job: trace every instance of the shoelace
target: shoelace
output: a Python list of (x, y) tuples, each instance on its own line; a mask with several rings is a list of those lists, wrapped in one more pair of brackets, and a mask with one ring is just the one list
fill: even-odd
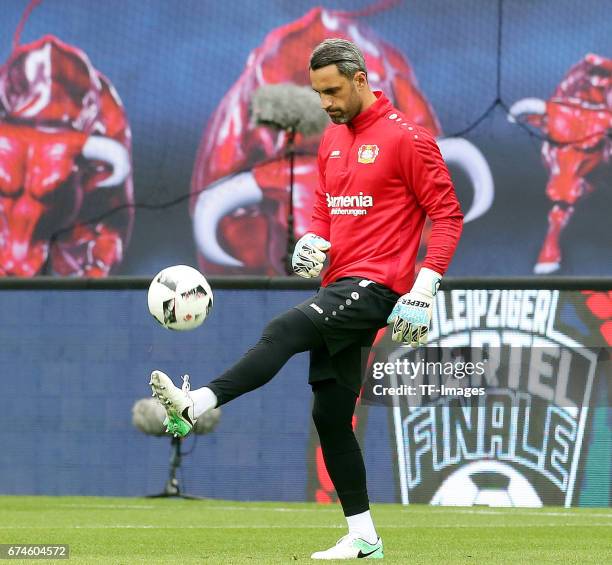
[(186, 374), (181, 378), (183, 379), (183, 383), (181, 388), (184, 393), (186, 393), (190, 391), (190, 387), (189, 378), (190, 378), (188, 374)]

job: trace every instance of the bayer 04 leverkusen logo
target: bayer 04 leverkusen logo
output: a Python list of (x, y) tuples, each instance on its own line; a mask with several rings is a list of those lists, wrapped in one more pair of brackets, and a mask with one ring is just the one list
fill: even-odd
[(379, 153), (379, 148), (377, 145), (369, 144), (364, 144), (359, 147), (358, 152), (358, 162), (363, 164), (367, 164), (374, 163)]
[[(408, 348), (394, 349), (387, 359), (406, 357), (415, 362), (434, 351), (469, 351), (474, 363), (478, 357), (489, 366), (483, 374), (470, 376), (472, 392), (484, 388), (485, 394), (461, 395), (436, 394), (445, 381), (443, 376), (437, 383), (429, 374), (410, 381), (411, 385), (425, 384), (430, 393), (426, 400), (398, 393), (391, 398), (401, 501), (449, 505), (531, 506), (577, 504), (579, 476), (584, 465), (583, 445), (597, 364), (597, 352), (577, 340), (560, 314), (578, 306), (571, 300), (572, 293), (543, 290), (503, 291), (469, 290), (437, 293), (428, 347), (415, 350)], [(400, 392), (403, 384), (397, 374), (389, 374), (386, 382)]]

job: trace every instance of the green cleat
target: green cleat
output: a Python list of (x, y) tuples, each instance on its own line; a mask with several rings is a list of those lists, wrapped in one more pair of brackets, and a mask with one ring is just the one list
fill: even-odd
[(310, 557), (315, 560), (337, 560), (366, 558), (367, 559), (381, 559), (384, 557), (382, 541), (380, 537), (373, 545), (354, 534), (347, 534), (338, 541), (336, 545), (327, 550), (313, 553)]
[(149, 385), (150, 384), (152, 391), (152, 395), (157, 398), (166, 411), (167, 415), (164, 421), (166, 428), (166, 432), (176, 437), (184, 437), (190, 433), (196, 421), (194, 414), (194, 405), (188, 393), (190, 388), (188, 375), (183, 376), (183, 385), (181, 389), (175, 386), (167, 375), (160, 371), (154, 370), (151, 374)]

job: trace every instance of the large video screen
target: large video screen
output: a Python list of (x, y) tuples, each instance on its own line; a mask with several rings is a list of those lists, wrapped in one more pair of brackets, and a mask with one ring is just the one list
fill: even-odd
[[(373, 0), (220, 2), (185, 1), (5, 0), (2, 4), (0, 60), (0, 276), (66, 276), (151, 275), (170, 264), (198, 265), (208, 274), (283, 275), (289, 228), (297, 238), (307, 231), (317, 179), (316, 153), (321, 131), (297, 133), (290, 161), (287, 131), (256, 122), (252, 113), (253, 99), (263, 86), (286, 83), (309, 90), (308, 61), (312, 48), (328, 36), (354, 40), (364, 53), (372, 88), (383, 90), (406, 119), (425, 127), (435, 135), (452, 174), (467, 223), (449, 274), (460, 276), (549, 274), (595, 276), (612, 275), (612, 235), (609, 228), (612, 76), (612, 38), (605, 15), (610, 7), (604, 0), (543, 0), (538, 2), (471, 0), (455, 3), (446, 0), (385, 2)], [(288, 214), (292, 175), (294, 216), (291, 229)], [(316, 96), (304, 110), (306, 116), (319, 111)]]
[[(362, 394), (362, 403), (383, 406), (392, 412), (390, 420), (395, 441), (401, 502), (467, 506), (476, 505), (509, 506), (578, 505), (585, 494), (581, 487), (609, 476), (609, 427), (612, 374), (609, 343), (610, 294), (567, 292), (551, 290), (454, 290), (438, 293), (430, 337), (427, 348), (399, 347), (385, 337), (379, 341)], [(608, 440), (591, 442), (598, 433)]]
[[(509, 344), (526, 355), (545, 350), (545, 362), (522, 364), (512, 375), (498, 363), (497, 381), (473, 384), (487, 388), (486, 396), (431, 395), (430, 402), (415, 403), (409, 393), (375, 398), (383, 387), (400, 388), (393, 373), (366, 381), (354, 425), (365, 455), (371, 501), (452, 505), (573, 506), (608, 506), (611, 502), (612, 391), (609, 350), (612, 339), (612, 302), (610, 293), (543, 290), (453, 290), (438, 293), (429, 349), (471, 347), (489, 352), (489, 362)], [(153, 369), (163, 370), (180, 383), (180, 376), (189, 373), (192, 387), (202, 386), (223, 372), (257, 341), (267, 320), (308, 298), (310, 291), (270, 290), (215, 290), (215, 304), (209, 318), (196, 330), (185, 332), (166, 331), (148, 314), (145, 290), (3, 290), (0, 294), (0, 357), (4, 402), (0, 417), (0, 492), (6, 494), (145, 495), (159, 493), (168, 477), (170, 438), (145, 435), (132, 424), (134, 403), (150, 396), (149, 375)], [(223, 406), (219, 424), (212, 433), (187, 439), (180, 477), (184, 492), (212, 498), (243, 500), (315, 500), (323, 504), (337, 501), (311, 420), (312, 395), (307, 382), (309, 357), (304, 353), (292, 359), (268, 385)], [(392, 348), (383, 332), (376, 347), (395, 355), (375, 362), (403, 359), (405, 351)]]

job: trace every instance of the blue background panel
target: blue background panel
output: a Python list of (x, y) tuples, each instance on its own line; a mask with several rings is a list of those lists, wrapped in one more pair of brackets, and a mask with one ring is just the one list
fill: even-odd
[[(13, 494), (145, 495), (160, 492), (167, 477), (170, 439), (145, 436), (131, 425), (131, 408), (135, 401), (149, 395), (148, 378), (153, 367), (177, 377), (188, 372), (194, 387), (201, 386), (222, 372), (257, 340), (266, 320), (307, 298), (308, 293), (289, 291), (216, 291), (214, 310), (203, 326), (192, 332), (171, 332), (162, 328), (148, 315), (145, 291), (3, 291), (0, 296), (3, 323), (0, 327), (0, 356), (5, 403), (0, 415), (0, 493)], [(181, 477), (189, 493), (210, 497), (249, 500), (304, 500), (306, 496), (311, 399), (307, 376), (307, 354), (294, 357), (270, 384), (223, 407), (220, 423), (213, 434), (198, 437), (195, 452), (184, 458)], [(392, 459), (387, 432), (386, 410), (370, 410), (370, 424), (376, 424), (369, 441), (368, 458), (386, 462), (373, 474), (381, 479), (372, 491), (376, 499), (393, 501), (395, 486), (390, 472)], [(184, 451), (193, 447), (194, 438), (185, 441)]]

